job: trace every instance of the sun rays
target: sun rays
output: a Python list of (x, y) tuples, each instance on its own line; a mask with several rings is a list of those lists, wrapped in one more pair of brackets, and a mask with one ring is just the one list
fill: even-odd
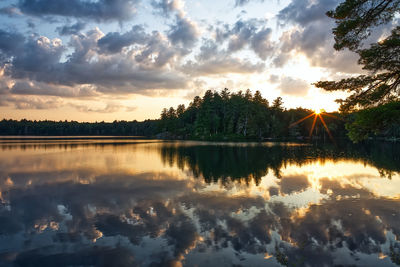
[(317, 120), (319, 119), (320, 120), (328, 135), (332, 142), (335, 143), (335, 141), (332, 134), (327, 125), (323, 117), (323, 114), (325, 117), (325, 115), (332, 118), (339, 119), (341, 119), (333, 115), (326, 113), (325, 110), (321, 109), (317, 109), (312, 113), (297, 121), (289, 125), (289, 129), (290, 128), (308, 119), (309, 118), (313, 117), (313, 121), (312, 125), (310, 129), (308, 138), (311, 138), (315, 128)]

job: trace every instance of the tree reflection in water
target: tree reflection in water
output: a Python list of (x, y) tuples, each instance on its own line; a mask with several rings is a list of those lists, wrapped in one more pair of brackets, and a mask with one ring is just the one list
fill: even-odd
[(2, 204), (0, 208), (0, 261), (6, 266), (83, 266), (88, 265), (148, 266), (211, 265), (230, 266), (234, 265), (251, 266), (332, 266), (336, 265), (385, 266), (399, 265), (400, 237), (400, 202), (396, 187), (400, 185), (398, 148), (392, 144), (361, 146), (345, 145), (341, 147), (299, 145), (180, 143), (129, 143), (116, 145), (111, 142), (107, 144), (76, 145), (52, 147), (45, 143), (35, 149), (28, 147), (22, 150), (17, 143), (13, 145), (7, 144), (0, 153), (0, 183)]
[(348, 143), (341, 144), (341, 146), (326, 144), (318, 146), (294, 144), (263, 146), (254, 144), (246, 145), (218, 145), (206, 143), (202, 145), (166, 145), (161, 147), (160, 152), (163, 162), (172, 166), (175, 164), (181, 169), (188, 165), (195, 177), (202, 176), (207, 183), (216, 182), (220, 180), (224, 182), (228, 180), (241, 181), (248, 183), (252, 180), (258, 185), (262, 177), (268, 174), (270, 169), (276, 177), (281, 178), (281, 168), (290, 164), (294, 164), (300, 167), (305, 164), (317, 161), (322, 163), (328, 160), (337, 161), (341, 160), (356, 161), (375, 166), (379, 171), (382, 176), (390, 177), (395, 172), (400, 172), (400, 159), (399, 154), (400, 146), (389, 143), (382, 143), (366, 145), (356, 145)]

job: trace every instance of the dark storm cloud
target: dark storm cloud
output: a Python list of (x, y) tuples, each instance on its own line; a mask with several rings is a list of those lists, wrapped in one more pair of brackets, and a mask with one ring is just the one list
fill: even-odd
[(101, 0), (95, 1), (73, 0), (60, 0), (56, 1), (50, 0), (19, 0), (17, 5), (21, 12), (26, 14), (40, 17), (47, 16), (60, 16), (87, 19), (98, 21), (111, 21), (109, 20), (122, 21), (132, 19), (136, 12), (136, 10), (139, 0)]
[(145, 28), (141, 25), (134, 25), (131, 30), (125, 33), (121, 34), (118, 32), (111, 32), (105, 35), (105, 36), (98, 40), (98, 45), (101, 51), (112, 53), (119, 53), (125, 47), (129, 46), (133, 44), (144, 44), (150, 39), (149, 35), (145, 33)]
[(65, 25), (61, 27), (57, 27), (56, 30), (60, 35), (67, 35), (76, 34), (83, 30), (85, 28), (86, 24), (82, 22), (79, 21), (74, 24), (70, 25)]

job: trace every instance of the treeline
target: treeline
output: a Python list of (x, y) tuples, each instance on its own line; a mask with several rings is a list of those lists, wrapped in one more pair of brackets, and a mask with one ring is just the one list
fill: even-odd
[[(128, 136), (149, 136), (159, 138), (208, 140), (263, 140), (267, 138), (307, 138), (311, 134), (313, 138), (328, 139), (329, 135), (321, 120), (317, 119), (313, 130), (310, 134), (313, 122), (312, 118), (296, 123), (314, 112), (308, 109), (301, 108), (285, 110), (283, 106), (282, 98), (278, 97), (270, 104), (257, 90), (253, 95), (249, 89), (245, 92), (240, 91), (235, 93), (225, 89), (219, 92), (208, 90), (203, 97), (196, 96), (188, 107), (181, 105), (162, 110), (160, 119), (154, 120), (147, 120), (142, 122), (132, 121), (96, 122), (92, 123), (72, 121), (33, 121), (24, 119), (19, 121), (3, 119), (0, 123), (0, 135), (32, 135), (55, 136), (99, 135)], [(330, 132), (335, 138), (346, 137), (346, 131), (343, 120), (337, 112), (323, 117)]]
[(290, 109), (284, 109), (282, 98), (278, 97), (270, 103), (257, 90), (253, 95), (251, 90), (234, 92), (225, 89), (221, 91), (206, 91), (203, 97), (196, 96), (188, 106), (182, 105), (163, 109), (160, 118), (156, 120), (147, 120), (142, 122), (132, 121), (96, 122), (92, 123), (71, 121), (57, 121), (5, 120), (0, 121), (0, 135), (16, 135), (71, 136), (83, 135), (142, 136), (170, 139), (223, 140), (263, 140), (271, 138), (277, 139), (305, 139), (309, 137), (316, 139), (337, 139), (350, 137), (350, 139), (356, 142), (372, 137), (378, 137), (386, 139), (400, 138), (400, 102), (393, 102), (380, 106), (348, 114), (338, 113), (322, 113), (321, 117), (317, 116), (313, 128), (314, 116), (314, 111), (302, 108)]
[[(203, 97), (196, 96), (187, 108), (183, 105), (163, 109), (160, 120), (161, 131), (166, 136), (170, 136), (185, 139), (218, 140), (255, 139), (262, 140), (266, 138), (304, 138), (309, 137), (313, 122), (313, 116), (299, 123), (295, 123), (314, 113), (314, 111), (302, 108), (292, 109), (287, 110), (283, 108), (282, 98), (278, 97), (270, 105), (267, 99), (263, 98), (258, 90), (253, 95), (249, 89), (245, 92), (240, 91), (236, 93), (230, 92), (227, 88), (220, 92), (208, 90)], [(346, 130), (344, 124), (344, 120), (339, 113), (324, 113), (323, 118), (330, 133), (334, 136), (339, 138), (346, 136)], [(313, 138), (329, 138), (329, 134), (318, 116), (314, 129), (311, 134)]]
[(26, 135), (49, 136), (68, 136), (87, 135), (91, 136), (96, 135), (131, 136), (151, 136), (158, 132), (159, 126), (159, 120), (147, 120), (143, 122), (131, 121), (115, 121), (111, 123), (103, 122), (96, 122), (92, 123), (72, 121), (33, 121), (24, 119), (19, 121), (15, 120), (5, 120), (0, 121), (0, 135)]

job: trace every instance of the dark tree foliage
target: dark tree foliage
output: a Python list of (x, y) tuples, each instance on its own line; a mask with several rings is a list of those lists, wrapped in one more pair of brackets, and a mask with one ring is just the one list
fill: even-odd
[[(148, 136), (167, 139), (229, 140), (263, 140), (267, 138), (292, 139), (301, 139), (309, 137), (309, 132), (312, 126), (312, 119), (305, 120), (298, 124), (294, 123), (313, 113), (311, 110), (300, 108), (286, 110), (283, 106), (283, 102), (281, 97), (276, 98), (270, 107), (268, 100), (263, 97), (258, 90), (253, 95), (250, 90), (234, 93), (226, 89), (219, 92), (208, 90), (203, 97), (196, 96), (188, 106), (180, 105), (176, 107), (164, 108), (158, 120), (147, 120), (142, 122), (132, 121), (115, 121), (111, 123), (102, 122), (90, 123), (71, 121), (54, 121), (4, 120), (0, 121), (0, 135), (25, 135), (48, 136), (73, 136), (84, 135), (93, 136), (97, 135), (110, 136)], [(338, 113), (326, 114), (325, 120), (330, 131), (336, 138), (345, 137), (346, 132), (343, 120)], [(328, 139), (328, 134), (321, 122), (317, 121), (312, 136), (313, 138)]]
[(160, 154), (164, 163), (171, 166), (175, 165), (183, 170), (190, 169), (195, 177), (203, 178), (205, 182), (210, 183), (221, 182), (231, 187), (230, 181), (235, 181), (249, 183), (253, 181), (257, 184), (261, 183), (261, 178), (272, 171), (273, 175), (278, 178), (282, 178), (282, 169), (290, 163), (300, 166), (314, 162), (317, 159), (322, 162), (329, 160), (339, 161), (344, 159), (348, 160), (361, 161), (375, 166), (378, 170), (382, 177), (386, 177), (390, 178), (395, 174), (400, 172), (400, 144), (396, 144), (379, 142), (375, 142), (368, 144), (353, 144), (349, 142), (338, 142), (336, 145), (330, 144), (315, 143), (309, 146), (254, 146), (250, 145), (244, 146), (222, 146), (209, 144), (200, 146), (167, 144), (160, 148)]
[(352, 119), (351, 123), (346, 124), (346, 129), (347, 127), (349, 137), (356, 142), (366, 139), (370, 136), (371, 132), (375, 135), (385, 137), (391, 137), (400, 138), (400, 102), (392, 102), (390, 103), (373, 108), (363, 110), (356, 113), (352, 115), (353, 119)]
[(393, 101), (399, 100), (400, 78), (400, 27), (397, 26), (392, 29), (391, 35), (367, 48), (363, 48), (362, 41), (368, 37), (376, 26), (391, 23), (400, 10), (400, 0), (346, 0), (333, 11), (328, 12), (327, 15), (336, 20), (336, 28), (332, 29), (335, 39), (335, 49), (339, 50), (347, 48), (358, 53), (360, 57), (358, 62), (369, 74), (336, 81), (321, 81), (314, 84), (318, 87), (323, 88), (329, 91), (344, 90), (352, 94), (346, 100), (338, 100), (341, 104), (341, 111), (350, 111), (360, 109), (373, 107)]
[[(255, 140), (262, 140), (266, 138), (301, 138), (308, 137), (312, 124), (312, 119), (307, 120), (299, 124), (292, 126), (295, 122), (313, 113), (313, 111), (301, 108), (286, 110), (283, 107), (283, 102), (281, 97), (276, 98), (270, 107), (268, 100), (262, 97), (261, 93), (257, 90), (253, 95), (249, 89), (245, 92), (240, 91), (236, 93), (230, 92), (227, 88), (219, 92), (208, 90), (202, 98), (196, 96), (187, 108), (181, 105), (177, 107), (178, 112), (172, 107), (168, 109), (164, 108), (161, 114), (160, 125), (164, 134), (162, 136), (186, 139), (217, 140), (242, 140), (246, 139)], [(325, 120), (329, 129), (334, 136), (341, 137), (345, 136), (344, 122), (340, 119), (334, 119), (340, 114), (333, 114), (336, 116), (327, 116)], [(313, 137), (324, 138), (328, 138), (327, 132), (319, 120), (313, 133)]]
[(69, 136), (86, 135), (90, 136), (97, 135), (120, 136), (150, 136), (159, 130), (159, 121), (155, 120), (147, 120), (143, 122), (131, 121), (115, 121), (111, 123), (101, 122), (90, 123), (71, 121), (32, 121), (24, 119), (20, 121), (12, 120), (5, 120), (0, 121), (0, 135), (16, 135), (51, 136)]
[(333, 11), (326, 12), (328, 16), (336, 20), (337, 27), (333, 29), (335, 40), (334, 48), (338, 50), (345, 48), (355, 51), (358, 49), (362, 41), (370, 35), (374, 26), (388, 23), (393, 20), (395, 14), (399, 12), (400, 6), (400, 0), (347, 0), (342, 3)]
[[(368, 74), (335, 81), (318, 81), (314, 86), (330, 91), (341, 90), (351, 93), (345, 100), (337, 100), (341, 105), (340, 109), (344, 112), (349, 112), (366, 109), (375, 108), (388, 103), (400, 101), (400, 26), (394, 26), (398, 23), (393, 22), (400, 11), (400, 0), (346, 0), (334, 10), (327, 12), (328, 16), (336, 20), (336, 26), (333, 30), (335, 40), (334, 49), (339, 50), (347, 48), (359, 54), (359, 63)], [(382, 125), (381, 121), (372, 121), (373, 118), (380, 118), (380, 116), (374, 116), (365, 120), (367, 112), (361, 112), (352, 123), (348, 124), (349, 136), (353, 141), (359, 141), (367, 138), (372, 134), (381, 134), (385, 132), (389, 133), (394, 128), (398, 127), (398, 123)], [(362, 43), (371, 34), (375, 27), (384, 24), (394, 25), (390, 35), (376, 43), (367, 47)], [(369, 113), (376, 114), (381, 109), (374, 109)], [(380, 126), (379, 130), (375, 127)]]

